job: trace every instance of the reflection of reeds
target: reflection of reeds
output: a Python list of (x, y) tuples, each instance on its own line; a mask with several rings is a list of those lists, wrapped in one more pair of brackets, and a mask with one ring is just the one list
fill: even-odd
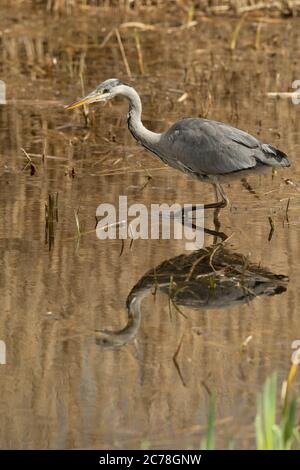
[(273, 220), (271, 216), (269, 216), (268, 219), (270, 226), (270, 231), (268, 237), (268, 241), (271, 241), (272, 238), (275, 230), (275, 225)]
[(285, 212), (285, 219), (287, 223), (289, 223), (289, 219), (288, 214), (290, 203), (290, 198), (288, 198), (288, 199)]
[(178, 362), (177, 359), (180, 352), (183, 341), (183, 335), (182, 337), (175, 352), (173, 356), (173, 363), (177, 372), (179, 376), (183, 386), (186, 387), (186, 383), (185, 381), (182, 373)]
[(46, 46), (43, 40), (39, 35), (33, 36), (27, 33), (23, 36), (20, 35), (3, 37), (1, 40), (1, 48), (3, 52), (3, 60), (10, 62), (13, 69), (18, 70), (23, 60), (25, 61), (27, 67), (29, 67), (33, 76), (37, 73), (42, 74), (44, 73), (41, 66), (50, 64), (46, 61), (50, 59), (47, 55), (45, 50)]
[(88, 2), (83, 0), (76, 2), (76, 0), (43, 0), (46, 5), (47, 11), (59, 12), (64, 13), (70, 14), (72, 11), (76, 6), (76, 5), (80, 7)]
[(76, 210), (74, 210), (74, 215), (76, 224), (77, 232), (77, 236), (80, 237), (81, 235), (81, 230), (79, 218), (79, 208)]
[(48, 245), (50, 252), (54, 244), (55, 222), (58, 222), (58, 193), (53, 194), (49, 193), (48, 198), (48, 203), (45, 204), (45, 244)]
[(23, 170), (24, 172), (28, 167), (30, 170), (30, 175), (33, 176), (36, 174), (36, 167), (28, 153), (24, 150), (26, 149), (21, 148), (21, 149), (25, 155), (27, 159), (27, 163), (24, 165)]

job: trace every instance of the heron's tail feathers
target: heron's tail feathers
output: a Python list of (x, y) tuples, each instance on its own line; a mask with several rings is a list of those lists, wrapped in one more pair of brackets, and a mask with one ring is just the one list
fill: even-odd
[(262, 144), (262, 147), (261, 147), (266, 158), (263, 160), (263, 164), (264, 163), (271, 166), (275, 166), (288, 167), (291, 165), (286, 154), (280, 150), (268, 144)]

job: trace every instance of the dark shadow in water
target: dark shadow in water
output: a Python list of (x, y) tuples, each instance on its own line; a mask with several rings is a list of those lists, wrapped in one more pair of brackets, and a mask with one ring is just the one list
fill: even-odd
[(225, 247), (223, 243), (218, 243), (188, 254), (183, 254), (164, 261), (158, 266), (147, 272), (132, 289), (127, 298), (126, 305), (128, 316), (127, 324), (123, 329), (116, 331), (101, 330), (96, 332), (96, 344), (106, 348), (114, 348), (122, 346), (134, 339), (139, 329), (141, 318), (141, 304), (145, 296), (160, 291), (166, 293), (169, 297), (171, 302), (177, 307), (184, 306), (195, 309), (220, 309), (251, 302), (255, 297), (263, 295), (270, 296), (280, 294), (286, 291), (288, 282), (288, 277), (284, 275), (277, 275), (258, 265), (251, 263), (244, 255), (233, 252)]

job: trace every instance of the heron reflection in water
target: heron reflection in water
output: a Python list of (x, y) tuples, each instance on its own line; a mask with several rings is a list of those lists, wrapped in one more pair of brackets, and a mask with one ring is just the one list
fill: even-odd
[(251, 302), (257, 296), (271, 296), (283, 293), (287, 290), (288, 278), (284, 275), (277, 275), (258, 265), (251, 263), (241, 254), (232, 252), (221, 244), (215, 244), (187, 255), (183, 254), (165, 261), (145, 274), (132, 289), (127, 298), (126, 305), (128, 317), (126, 326), (118, 331), (100, 330), (95, 332), (97, 345), (107, 348), (114, 348), (122, 346), (134, 339), (137, 334), (141, 321), (141, 303), (146, 296), (153, 292), (153, 288), (170, 296), (175, 305), (200, 310), (227, 308)]

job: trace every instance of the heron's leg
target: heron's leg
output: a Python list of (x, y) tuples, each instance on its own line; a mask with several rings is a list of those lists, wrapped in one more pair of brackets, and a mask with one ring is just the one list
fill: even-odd
[[(185, 220), (190, 212), (197, 212), (195, 211), (199, 210), (199, 206), (195, 205), (190, 205), (192, 206), (186, 207), (181, 209), (181, 216), (182, 222), (183, 224)], [(214, 203), (206, 204), (205, 204), (202, 206), (204, 210), (211, 209), (220, 209), (226, 206), (222, 203), (224, 202), (222, 201)]]
[(221, 224), (219, 218), (220, 213), (220, 209), (219, 207), (215, 209), (213, 215), (213, 220), (216, 232), (217, 230), (217, 233), (220, 229)]
[[(220, 186), (220, 185), (213, 183), (216, 197), (216, 203), (206, 204), (203, 205), (204, 209), (212, 208), (216, 210), (214, 210), (214, 218), (213, 216), (215, 230), (213, 230), (203, 227), (204, 228), (198, 227), (191, 221), (189, 221), (190, 227), (195, 230), (203, 230), (207, 234), (213, 236), (214, 243), (217, 243), (219, 237), (223, 241), (229, 237), (227, 235), (220, 231), (221, 224), (219, 220), (219, 215), (221, 207), (226, 207), (229, 201), (226, 195)], [(193, 205), (182, 209), (181, 214), (181, 219), (183, 225), (185, 223), (185, 219), (188, 215), (189, 212), (193, 212), (197, 210), (197, 205)], [(219, 197), (218, 196), (220, 192), (222, 200), (218, 201)]]
[[(225, 192), (221, 186), (217, 181), (213, 181), (213, 184), (217, 201), (215, 203), (203, 204), (204, 210), (209, 209), (219, 209), (227, 207), (229, 204), (229, 199)], [(221, 196), (221, 200), (219, 202), (219, 195)]]
[[(216, 182), (215, 181), (213, 185), (216, 199), (216, 202), (218, 205), (218, 207), (216, 207), (213, 214), (213, 218), (215, 229), (218, 232), (220, 229), (220, 225), (219, 216), (221, 208), (224, 207), (224, 202), (220, 188), (221, 188), (219, 184)], [(219, 193), (220, 194), (222, 199), (219, 203)], [(220, 202), (222, 205), (223, 206), (219, 206)]]
[(213, 184), (213, 185), (215, 196), (216, 202), (220, 201), (219, 200), (219, 195), (218, 188), (216, 183)]
[[(221, 186), (217, 181), (213, 180), (212, 183), (214, 187), (216, 199), (216, 202), (212, 203), (204, 204), (203, 207), (204, 210), (211, 209), (219, 209), (224, 208), (229, 204), (229, 200), (225, 192)], [(186, 208), (182, 208), (181, 215), (183, 221), (189, 212), (193, 212), (197, 210), (197, 205), (192, 205), (192, 206)], [(215, 211), (214, 215), (214, 219), (218, 215)], [(219, 196), (218, 198), (219, 194), (221, 196), (221, 200), (219, 202)]]
[[(211, 209), (215, 209), (219, 208), (220, 209), (226, 207), (229, 203), (228, 197), (225, 194), (225, 198), (222, 197), (222, 200), (217, 202), (213, 203), (204, 204), (203, 207), (204, 210)], [(182, 210), (182, 215), (184, 218), (184, 213), (193, 212), (197, 210), (197, 205), (193, 205)]]
[(222, 201), (220, 201), (222, 204), (223, 205), (219, 207), (225, 207), (229, 205), (229, 199), (227, 195), (219, 182), (215, 181), (214, 184), (215, 190), (217, 195), (217, 191), (219, 193), (222, 199)]
[(205, 234), (212, 235), (214, 238), (214, 243), (217, 243), (218, 237), (221, 241), (225, 241), (228, 237), (225, 233), (218, 230), (212, 230), (205, 227), (198, 227), (193, 223), (191, 221), (190, 226), (193, 230), (203, 230)]

